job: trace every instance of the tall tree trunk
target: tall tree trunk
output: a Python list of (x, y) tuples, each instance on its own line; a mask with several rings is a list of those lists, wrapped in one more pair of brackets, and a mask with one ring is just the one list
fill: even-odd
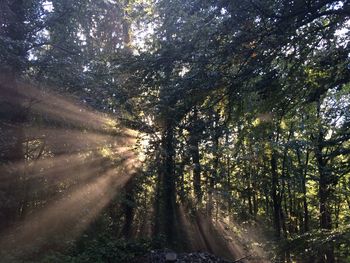
[(277, 159), (275, 151), (273, 150), (270, 161), (271, 163), (272, 185), (271, 194), (272, 194), (273, 208), (273, 217), (275, 230), (275, 234), (277, 238), (280, 238), (281, 232), (281, 224), (280, 219), (281, 211), (281, 204), (278, 192), (278, 180), (277, 163)]
[[(284, 207), (284, 212), (282, 204), (281, 205), (281, 220), (283, 232), (285, 237), (287, 237), (287, 231), (286, 220), (288, 216), (287, 201), (285, 190), (285, 183), (287, 179), (287, 188), (290, 202), (292, 199), (291, 200), (290, 187), (290, 178), (287, 167), (288, 146), (287, 146), (293, 134), (293, 125), (291, 125), (288, 135), (287, 140), (283, 143), (285, 144), (283, 152), (282, 167), (282, 172), (281, 176), (282, 182), (281, 199), (281, 203), (283, 199)], [(290, 206), (289, 211), (289, 224), (293, 223), (291, 218), (293, 214), (292, 206)]]
[(227, 156), (227, 206), (229, 217), (231, 214), (232, 207), (231, 200), (232, 199), (231, 197), (232, 193), (231, 188), (231, 171), (230, 158), (231, 157)]
[(176, 192), (174, 170), (174, 157), (173, 132), (173, 125), (171, 121), (168, 121), (163, 132), (162, 139), (162, 158), (161, 156), (162, 164), (161, 175), (162, 187), (161, 191), (162, 205), (162, 210), (161, 215), (162, 219), (161, 223), (162, 227), (162, 233), (165, 235), (166, 241), (171, 246), (176, 239), (175, 234), (176, 225), (175, 218)]
[(179, 166), (178, 172), (177, 175), (180, 178), (179, 183), (179, 196), (181, 203), (185, 204), (185, 198), (186, 194), (185, 187), (185, 178), (184, 174), (185, 168), (185, 160), (182, 160)]
[(215, 134), (213, 144), (215, 155), (213, 165), (213, 170), (210, 177), (209, 182), (209, 187), (208, 194), (209, 198), (208, 205), (208, 212), (207, 210), (208, 215), (212, 215), (212, 212), (214, 207), (213, 198), (213, 194), (215, 189), (215, 185), (217, 178), (219, 163), (219, 155), (218, 150), (219, 140), (219, 136), (216, 135), (218, 134)]
[[(324, 143), (324, 133), (321, 124), (320, 124), (318, 129), (318, 133), (316, 143), (314, 150), (315, 155), (317, 163), (319, 174), (319, 189), (318, 193), (319, 201), (320, 223), (320, 228), (323, 229), (332, 230), (331, 209), (329, 202), (329, 197), (331, 193), (332, 188), (331, 187), (331, 176), (332, 176), (327, 168), (327, 161), (323, 155)], [(331, 263), (335, 261), (334, 254), (334, 248), (332, 244), (328, 244), (328, 245), (324, 250), (324, 255), (321, 255), (321, 261), (327, 263)], [(317, 109), (317, 117), (319, 120), (321, 119), (320, 110), (321, 103), (318, 100)]]
[(198, 125), (198, 112), (196, 108), (195, 108), (193, 113), (192, 124), (191, 126), (189, 142), (190, 146), (190, 153), (192, 158), (193, 168), (193, 184), (194, 194), (196, 199), (196, 203), (200, 205), (202, 197), (201, 182), (201, 167), (200, 163), (199, 144), (199, 130), (196, 126)]
[[(122, 207), (124, 214), (124, 223), (122, 228), (122, 232), (123, 236), (127, 239), (131, 238), (132, 234), (132, 227), (134, 215), (134, 204), (135, 200), (134, 193), (134, 180), (132, 177), (127, 183), (124, 188), (125, 192), (124, 199), (122, 203)], [(129, 0), (125, 0), (124, 5), (122, 24), (122, 34), (123, 38), (124, 50), (130, 54), (132, 53), (131, 46), (131, 41), (130, 26), (131, 28), (128, 11), (129, 5)], [(134, 176), (136, 175), (131, 175)]]
[(160, 160), (160, 163), (157, 164), (157, 176), (155, 194), (155, 199), (153, 204), (154, 208), (154, 217), (153, 222), (154, 220), (153, 227), (153, 235), (157, 237), (159, 237), (162, 233), (162, 229), (161, 231), (162, 226), (161, 221), (162, 221), (161, 210), (161, 201), (162, 195), (161, 197), (162, 181), (162, 176), (163, 178), (162, 171), (162, 164), (160, 154), (161, 156), (161, 149), (157, 154), (157, 160)]
[(326, 170), (323, 160), (316, 156), (320, 176), (319, 181), (319, 197), (320, 219), (320, 227), (324, 229), (330, 229), (332, 228), (331, 215), (331, 209), (329, 205), (329, 201), (328, 198), (330, 194), (330, 187), (328, 182), (329, 178), (328, 179), (329, 176)]
[[(325, 168), (320, 161), (321, 160), (318, 160), (319, 171), (320, 175), (319, 184), (319, 194), (320, 224), (320, 228), (323, 229), (331, 230), (332, 228), (331, 212), (331, 208), (329, 203), (330, 189), (328, 181), (328, 174), (325, 169)], [(335, 262), (334, 261), (334, 249), (332, 244), (328, 244), (328, 246), (324, 248), (325, 254), (322, 258), (322, 262), (329, 263)], [(316, 159), (319, 159), (319, 158), (316, 157)]]
[(303, 233), (307, 232), (309, 229), (309, 216), (307, 199), (306, 194), (306, 179), (308, 170), (309, 156), (309, 151), (306, 152), (306, 158), (305, 163), (306, 164), (302, 165), (300, 153), (299, 149), (298, 148), (297, 153), (298, 163), (300, 172), (301, 180), (301, 185), (303, 197), (302, 196), (303, 208), (303, 225), (302, 229)]
[(122, 203), (122, 207), (124, 214), (124, 223), (122, 229), (122, 234), (126, 239), (130, 239), (132, 236), (132, 227), (134, 215), (135, 200), (134, 195), (134, 179), (132, 176), (131, 178), (126, 184), (124, 187), (125, 194), (124, 195), (124, 199)]
[(265, 197), (265, 213), (267, 217), (270, 217), (270, 204), (269, 206), (270, 201), (269, 194), (267, 190), (265, 189), (264, 193)]

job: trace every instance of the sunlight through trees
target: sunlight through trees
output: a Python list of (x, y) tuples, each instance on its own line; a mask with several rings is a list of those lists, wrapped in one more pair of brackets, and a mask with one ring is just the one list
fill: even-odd
[(145, 0), (72, 1), (68, 0), (8, 0), (0, 2), (0, 254), (2, 262), (141, 262), (147, 254), (158, 249), (171, 249), (177, 252), (205, 251), (236, 262), (346, 262), (350, 260), (350, 90), (349, 50), (350, 4), (346, 1), (319, 0), (289, 1), (255, 0), (251, 1)]

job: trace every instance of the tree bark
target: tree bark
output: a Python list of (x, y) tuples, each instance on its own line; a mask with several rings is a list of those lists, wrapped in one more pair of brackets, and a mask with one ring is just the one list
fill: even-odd
[(126, 184), (124, 188), (125, 193), (123, 202), (122, 203), (122, 207), (124, 214), (124, 222), (122, 230), (122, 235), (123, 235), (125, 239), (130, 239), (132, 236), (132, 229), (134, 214), (134, 204), (135, 200), (134, 195), (134, 179), (132, 176), (131, 178)]
[(273, 151), (270, 162), (271, 166), (272, 182), (272, 191), (273, 211), (273, 215), (275, 231), (276, 238), (280, 238), (281, 234), (281, 223), (280, 219), (281, 211), (281, 206), (280, 199), (278, 193), (278, 181), (277, 162), (276, 153)]
[(162, 196), (162, 215), (161, 213), (162, 221), (162, 232), (166, 238), (166, 242), (171, 246), (176, 239), (175, 234), (176, 225), (175, 227), (175, 215), (176, 193), (175, 181), (174, 170), (174, 159), (173, 130), (173, 126), (171, 122), (172, 121), (168, 121), (163, 132), (162, 139), (162, 167), (161, 172), (162, 188), (161, 198)]
[(303, 225), (302, 229), (303, 233), (307, 232), (309, 229), (309, 216), (307, 199), (306, 194), (306, 178), (308, 169), (309, 155), (309, 151), (306, 152), (306, 158), (304, 166), (304, 169), (302, 166), (301, 158), (299, 149), (298, 151), (297, 149), (298, 166), (299, 165), (301, 180), (301, 185), (303, 197), (302, 199), (303, 205)]
[(196, 199), (196, 203), (200, 205), (202, 197), (201, 182), (201, 167), (200, 163), (199, 144), (199, 134), (200, 130), (196, 127), (198, 119), (198, 113), (197, 109), (194, 109), (192, 123), (190, 133), (189, 143), (190, 145), (190, 153), (192, 158), (193, 168), (193, 184), (194, 194)]
[(208, 210), (207, 214), (211, 216), (213, 211), (214, 206), (213, 199), (213, 194), (215, 189), (215, 185), (217, 177), (219, 162), (219, 155), (218, 150), (219, 140), (219, 136), (216, 134), (215, 133), (213, 140), (214, 149), (215, 155), (213, 163), (213, 170), (210, 177), (209, 182), (209, 187), (208, 194), (209, 198), (208, 205)]
[[(319, 189), (318, 193), (319, 199), (320, 223), (320, 228), (323, 229), (331, 230), (332, 228), (331, 208), (329, 202), (329, 197), (332, 191), (331, 184), (332, 183), (331, 176), (332, 176), (327, 168), (327, 161), (323, 155), (324, 143), (324, 133), (321, 124), (320, 124), (318, 129), (318, 133), (316, 143), (314, 150), (315, 155), (317, 163), (319, 174)], [(327, 263), (331, 263), (335, 261), (334, 254), (334, 248), (332, 244), (329, 244), (324, 250), (324, 255), (321, 255), (322, 262)], [(320, 101), (318, 101), (317, 108), (317, 117), (320, 121), (321, 118), (320, 111)]]

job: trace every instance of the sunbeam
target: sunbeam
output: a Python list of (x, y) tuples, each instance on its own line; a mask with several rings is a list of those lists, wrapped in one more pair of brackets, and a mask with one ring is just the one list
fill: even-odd
[(95, 150), (101, 147), (108, 147), (112, 149), (120, 149), (124, 148), (129, 147), (135, 144), (136, 139), (129, 136), (120, 134), (115, 136), (111, 135), (106, 135), (88, 131), (81, 131), (68, 129), (56, 128), (58, 129), (50, 128), (31, 127), (26, 129), (25, 134), (28, 139), (30, 138), (32, 141), (39, 140), (43, 141), (50, 148), (52, 152), (61, 153), (59, 152), (80, 151), (84, 151)]
[(131, 173), (120, 171), (120, 168), (114, 168), (97, 177), (92, 181), (76, 187), (63, 197), (54, 201), (44, 209), (32, 215), (28, 215), (22, 223), (3, 235), (6, 238), (1, 239), (0, 244), (3, 248), (6, 247), (13, 249), (14, 247), (20, 247), (29, 243), (38, 247), (43, 246), (51, 236), (64, 233), (65, 238), (71, 240), (78, 236), (91, 222), (116, 194), (119, 188), (123, 186), (130, 177)]
[[(21, 130), (21, 137), (17, 139), (21, 146), (24, 158), (11, 162), (1, 164), (1, 170), (6, 172), (0, 177), (0, 187), (5, 189), (12, 185), (23, 185), (23, 193), (15, 197), (21, 204), (21, 220), (12, 224), (10, 228), (5, 229), (0, 240), (1, 249), (9, 250), (28, 246), (43, 249), (52, 236), (57, 235), (68, 241), (76, 239), (91, 223), (114, 197), (123, 186), (137, 171), (141, 164), (134, 150), (138, 135), (135, 131), (121, 127), (118, 123), (106, 114), (97, 112), (71, 99), (37, 88), (30, 84), (19, 83), (15, 90), (5, 85), (1, 90), (2, 99), (12, 105), (25, 107), (27, 116), (22, 123), (13, 123), (9, 118), (6, 125)], [(37, 203), (29, 209), (28, 204), (21, 202), (30, 191), (39, 194), (51, 188), (53, 200), (41, 203)], [(11, 144), (6, 151), (11, 151)], [(5, 144), (1, 149), (7, 149)]]
[(350, 255), (350, 55), (350, 0), (236, 1), (190, 1), (158, 0), (153, 1), (83, 0), (0, 0), (0, 263), (45, 263), (49, 262), (110, 263), (165, 261), (188, 262), (266, 262), (348, 262)]
[(98, 112), (90, 108), (86, 105), (68, 97), (56, 94), (47, 88), (42, 88), (40, 89), (29, 83), (18, 82), (16, 88), (16, 89), (9, 85), (2, 85), (0, 90), (1, 100), (7, 103), (24, 107), (28, 113), (29, 110), (33, 115), (38, 115), (43, 122), (54, 122), (64, 124), (65, 126), (78, 127), (91, 130), (105, 134), (120, 134), (126, 137), (133, 136), (133, 132), (118, 125), (115, 119), (111, 118), (106, 114)]

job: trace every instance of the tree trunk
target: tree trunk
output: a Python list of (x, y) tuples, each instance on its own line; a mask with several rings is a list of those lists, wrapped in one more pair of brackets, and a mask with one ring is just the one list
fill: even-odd
[(309, 216), (307, 199), (306, 195), (307, 191), (306, 186), (306, 178), (308, 170), (309, 155), (309, 151), (306, 152), (306, 158), (304, 166), (304, 169), (302, 166), (301, 158), (299, 149), (298, 151), (297, 149), (298, 166), (299, 165), (301, 179), (301, 183), (303, 198), (302, 197), (303, 205), (303, 225), (302, 229), (303, 233), (307, 232), (309, 229)]
[(330, 194), (330, 191), (329, 186), (327, 181), (328, 177), (326, 170), (325, 172), (325, 167), (319, 164), (319, 171), (320, 175), (319, 184), (319, 195), (320, 215), (320, 227), (324, 229), (330, 229), (332, 228), (331, 215), (331, 209), (329, 205), (328, 198)]
[[(319, 199), (320, 224), (320, 228), (330, 230), (332, 229), (331, 208), (329, 202), (329, 197), (331, 193), (331, 175), (327, 168), (327, 161), (323, 155), (324, 143), (324, 135), (321, 124), (319, 125), (318, 134), (316, 144), (314, 150), (315, 155), (317, 163), (319, 174), (319, 189), (318, 193)], [(330, 263), (334, 262), (334, 248), (332, 244), (329, 244), (324, 250), (324, 255), (321, 255), (321, 260), (326, 263)], [(317, 110), (317, 116), (320, 120), (320, 101), (318, 101)]]
[(280, 238), (281, 232), (281, 224), (280, 219), (281, 211), (281, 206), (280, 199), (278, 195), (278, 179), (277, 164), (276, 153), (273, 151), (271, 158), (271, 164), (272, 184), (272, 189), (271, 194), (272, 192), (273, 210), (273, 217), (275, 230), (275, 234), (277, 238)]
[(176, 239), (175, 234), (175, 215), (176, 193), (175, 181), (174, 170), (174, 160), (173, 131), (173, 127), (171, 121), (168, 121), (163, 132), (162, 139), (162, 158), (161, 156), (162, 164), (161, 175), (162, 185), (161, 194), (162, 206), (162, 210), (161, 215), (162, 219), (161, 223), (162, 227), (162, 232), (166, 239), (167, 244), (172, 245)]
[(122, 205), (122, 207), (124, 214), (124, 222), (122, 230), (122, 235), (123, 235), (125, 239), (130, 239), (132, 236), (132, 227), (134, 215), (134, 209), (135, 203), (134, 205), (135, 200), (133, 190), (134, 192), (134, 181), (132, 176), (131, 178), (126, 184), (124, 188), (125, 193), (124, 198)]
[(232, 199), (231, 196), (232, 195), (231, 188), (231, 171), (230, 158), (231, 157), (227, 156), (227, 206), (229, 217), (231, 214), (232, 207), (231, 200)]
[(217, 177), (218, 168), (219, 164), (219, 157), (218, 148), (219, 140), (219, 136), (215, 135), (214, 138), (213, 145), (214, 143), (214, 150), (215, 154), (213, 166), (213, 170), (210, 177), (209, 184), (209, 189), (208, 193), (209, 197), (208, 206), (208, 215), (212, 216), (213, 207), (214, 209), (213, 199), (213, 195), (216, 181)]
[(198, 114), (197, 109), (194, 109), (193, 117), (192, 122), (192, 126), (190, 132), (189, 145), (190, 143), (190, 153), (192, 158), (193, 168), (193, 186), (196, 203), (200, 205), (202, 197), (201, 182), (201, 167), (200, 163), (199, 144), (199, 131), (196, 127), (198, 119)]

